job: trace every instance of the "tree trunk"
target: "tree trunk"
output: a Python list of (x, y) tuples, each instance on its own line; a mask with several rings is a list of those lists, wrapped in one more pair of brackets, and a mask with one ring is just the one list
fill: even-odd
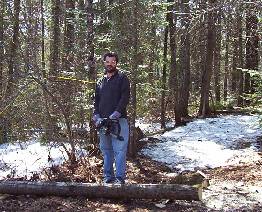
[(60, 0), (52, 0), (52, 35), (50, 49), (50, 72), (51, 76), (56, 76), (60, 73), (57, 72), (60, 70), (60, 57), (61, 41), (60, 37), (61, 35), (60, 24), (61, 8), (61, 4)]
[(25, 65), (25, 72), (28, 73), (32, 73), (33, 69), (38, 76), (40, 75), (38, 63), (37, 59), (38, 47), (39, 43), (38, 30), (38, 18), (34, 17), (37, 12), (35, 11), (35, 7), (34, 3), (30, 0), (26, 0), (25, 3), (25, 8), (26, 8), (23, 14), (24, 15), (25, 23), (25, 43), (25, 53), (24, 57)]
[[(214, 9), (208, 12), (208, 28), (207, 41), (207, 45), (206, 58), (205, 67), (202, 74), (201, 93), (201, 97), (199, 111), (199, 115), (203, 117), (210, 115), (211, 111), (209, 105), (209, 97), (210, 81), (212, 74), (212, 69), (213, 55), (215, 44), (215, 33), (214, 16)], [(209, 0), (209, 9), (214, 8), (216, 0)]]
[(5, 61), (4, 54), (4, 12), (5, 8), (4, 1), (2, 0), (0, 3), (0, 100), (2, 99), (3, 91), (3, 87), (4, 81), (3, 77), (4, 71), (4, 59)]
[[(150, 45), (148, 52), (149, 61), (148, 70), (149, 70), (148, 77), (148, 82), (153, 85), (153, 83), (155, 82), (156, 76), (155, 78), (156, 74), (155, 75), (156, 70), (155, 66), (157, 63), (156, 59), (157, 57), (157, 53), (156, 51), (158, 43), (156, 37), (157, 39), (157, 34), (156, 36), (157, 31), (157, 27), (155, 22), (157, 22), (158, 21), (154, 20), (156, 18), (152, 19), (152, 23), (151, 24), (149, 33), (148, 38), (150, 40), (149, 43), (149, 47)], [(156, 14), (156, 6), (153, 6), (152, 13), (151, 15)]]
[[(4, 14), (4, 7), (5, 9), (4, 1), (1, 1), (0, 4), (0, 101), (3, 101), (3, 93), (4, 77), (3, 79), (4, 73), (4, 60), (5, 62), (4, 53)], [(6, 128), (4, 119), (5, 118), (0, 115), (0, 144), (7, 142), (6, 133)], [(2, 109), (0, 106), (0, 110), (2, 111)]]
[(20, 0), (14, 0), (14, 9), (13, 32), (12, 39), (11, 43), (10, 50), (8, 65), (8, 79), (7, 86), (5, 94), (6, 97), (8, 97), (12, 96), (14, 86), (15, 82), (15, 77), (17, 69), (16, 65), (17, 63), (16, 58), (17, 60), (17, 53), (19, 42), (19, 22), (20, 4)]
[[(43, 82), (46, 87), (47, 84), (47, 74), (46, 70), (45, 53), (45, 27), (44, 8), (44, 0), (41, 0), (40, 5), (41, 3), (41, 66)], [(49, 124), (51, 119), (52, 119), (50, 114), (49, 107), (49, 102), (48, 95), (44, 89), (42, 89), (43, 95), (44, 110), (45, 116), (45, 128), (46, 130), (45, 135), (47, 139), (51, 137), (51, 133), (49, 129), (51, 128), (50, 124)]]
[[(9, 49), (8, 67), (7, 76), (7, 83), (5, 91), (3, 89), (2, 92), (3, 93), (0, 104), (1, 103), (5, 108), (8, 104), (9, 109), (13, 104), (14, 94), (15, 92), (16, 78), (18, 74), (18, 59), (17, 54), (18, 56), (19, 42), (19, 27), (20, 23), (19, 19), (20, 9), (21, 9), (20, 0), (14, 0), (14, 5), (13, 20), (13, 32)], [(2, 127), (2, 133), (3, 133), (2, 137), (5, 143), (7, 140), (7, 134), (11, 132), (11, 124), (10, 115), (9, 111), (5, 111), (5, 113), (1, 115), (3, 116), (1, 121)]]
[(183, 13), (185, 14), (181, 21), (182, 28), (184, 28), (184, 32), (182, 32), (181, 39), (180, 44), (181, 42), (180, 51), (180, 62), (181, 80), (180, 78), (181, 83), (180, 96), (180, 100), (181, 116), (184, 117), (188, 117), (188, 106), (190, 90), (190, 43), (189, 22), (190, 11), (189, 6), (189, 0), (182, 0), (181, 7), (181, 11), (182, 15)]
[(15, 195), (37, 195), (48, 196), (52, 195), (61, 196), (84, 196), (90, 198), (104, 198), (127, 199), (162, 199), (185, 200), (202, 200), (202, 188), (187, 185), (171, 184), (129, 184), (121, 185), (107, 184), (103, 185), (87, 183), (58, 182), (38, 182), (16, 181), (2, 181), (0, 184), (0, 193), (10, 194)]
[(87, 50), (88, 46), (86, 46), (87, 25), (87, 20), (85, 4), (85, 0), (79, 0), (78, 3), (78, 8), (79, 13), (77, 17), (77, 25), (76, 30), (77, 34), (76, 41), (76, 49), (77, 53), (76, 60), (77, 61), (76, 66), (76, 77), (82, 79), (87, 76), (86, 69), (85, 70), (86, 62)]
[[(64, 28), (65, 26), (64, 33), (63, 50), (62, 67), (64, 73), (69, 72), (69, 74), (76, 71), (71, 68), (75, 66), (74, 61), (74, 57), (75, 53), (74, 49), (75, 35), (74, 37), (75, 31), (74, 23), (75, 21), (75, 17), (74, 13), (75, 7), (75, 1), (69, 0), (65, 0), (65, 7)], [(74, 83), (70, 80), (66, 80), (60, 84), (59, 93), (62, 98), (62, 100), (66, 118), (66, 130), (68, 138), (71, 148), (71, 152), (69, 156), (73, 163), (76, 161), (75, 154), (75, 146), (72, 135), (72, 122), (73, 106), (73, 102), (75, 87)]]
[(216, 30), (217, 34), (216, 39), (216, 45), (214, 53), (214, 84), (215, 96), (215, 100), (218, 104), (221, 100), (221, 96), (220, 94), (221, 84), (220, 82), (221, 78), (221, 69), (220, 71), (221, 65), (221, 40), (222, 36), (221, 23), (221, 13), (222, 13), (221, 9), (220, 9), (217, 14), (217, 25)]
[[(86, 62), (88, 66), (88, 78), (90, 82), (95, 82), (96, 77), (97, 79), (97, 74), (95, 66), (96, 60), (95, 62), (94, 43), (94, 17), (93, 4), (93, 0), (90, 0), (86, 1), (86, 13), (87, 27), (87, 31), (86, 38), (87, 36), (86, 43), (86, 53), (84, 54), (87, 57)], [(92, 112), (93, 114), (92, 108), (89, 112), (89, 116), (90, 136), (90, 142), (93, 144), (97, 144), (97, 139), (98, 141), (96, 130), (94, 125), (92, 122)], [(95, 83), (90, 83), (92, 84), (88, 84), (88, 90), (92, 92), (89, 93), (91, 94), (94, 93), (95, 87)], [(91, 104), (92, 99), (90, 94), (89, 98), (88, 102)]]
[[(246, 39), (247, 37), (246, 46), (246, 69), (253, 70), (257, 70), (258, 68), (258, 43), (259, 39), (258, 30), (258, 19), (256, 15), (252, 10), (251, 12), (251, 8), (248, 8), (248, 11), (246, 17)], [(245, 93), (253, 93), (254, 89), (253, 88), (253, 83), (248, 72), (245, 75)]]
[(237, 72), (238, 58), (238, 44), (237, 37), (238, 37), (237, 33), (238, 33), (236, 25), (236, 21), (237, 20), (233, 19), (233, 33), (232, 31), (233, 39), (233, 46), (232, 44), (233, 49), (232, 62), (231, 81), (231, 90), (233, 95), (234, 93), (234, 97), (237, 92), (237, 88), (238, 82), (239, 81)]
[(228, 93), (228, 84), (229, 68), (229, 45), (230, 35), (229, 22), (227, 19), (226, 24), (226, 32), (225, 49), (225, 68), (224, 72), (223, 89), (223, 97), (225, 103), (227, 101)]
[(163, 58), (164, 62), (163, 67), (162, 79), (162, 83), (161, 88), (162, 88), (161, 95), (161, 128), (165, 129), (166, 127), (166, 123), (165, 116), (166, 108), (165, 104), (166, 100), (166, 86), (167, 68), (167, 60), (168, 36), (168, 28), (166, 25), (164, 33), (164, 43)]
[(238, 61), (239, 63), (238, 68), (237, 72), (238, 70), (239, 79), (238, 90), (237, 105), (239, 106), (243, 106), (243, 92), (244, 84), (243, 86), (244, 78), (243, 72), (242, 69), (244, 68), (243, 64), (244, 66), (243, 55), (244, 57), (243, 50), (243, 35), (242, 18), (242, 7), (241, 4), (237, 10), (237, 20), (238, 38)]
[(74, 57), (74, 44), (75, 38), (74, 33), (75, 29), (74, 25), (75, 17), (74, 13), (75, 7), (75, 1), (70, 0), (66, 0), (65, 3), (66, 10), (65, 13), (65, 21), (64, 19), (65, 24), (64, 35), (64, 39), (63, 60), (62, 62), (63, 66), (63, 71), (67, 72), (68, 71), (74, 71), (70, 69), (73, 67)]
[(42, 71), (42, 75), (44, 79), (45, 81), (47, 77), (46, 71), (45, 54), (45, 26), (44, 9), (44, 0), (41, 0), (41, 29), (41, 60), (42, 68), (41, 66)]
[(137, 78), (137, 71), (139, 63), (139, 46), (138, 17), (139, 11), (138, 13), (139, 7), (139, 0), (135, 0), (134, 2), (133, 9), (133, 26), (134, 26), (132, 35), (133, 39), (133, 55), (132, 68), (131, 83), (130, 98), (131, 96), (130, 109), (131, 107), (130, 116), (130, 134), (129, 149), (129, 153), (132, 158), (135, 158), (137, 153), (137, 147), (135, 137), (135, 126), (136, 114), (137, 100), (136, 96), (137, 88), (136, 90)]
[(172, 3), (172, 5), (167, 7), (168, 11), (167, 14), (168, 18), (170, 39), (170, 52), (171, 56), (170, 73), (169, 85), (171, 90), (172, 95), (173, 93), (173, 98), (175, 103), (174, 107), (175, 117), (175, 123), (178, 127), (181, 123), (181, 116), (179, 100), (179, 89), (178, 76), (178, 72), (176, 60), (177, 56), (176, 35), (176, 26), (177, 18), (175, 14), (174, 16), (173, 10), (175, 1), (173, 0), (168, 0), (168, 3)]
[(205, 67), (206, 55), (207, 38), (206, 40), (207, 29), (206, 25), (207, 19), (207, 14), (204, 12), (202, 11), (207, 11), (207, 4), (206, 0), (199, 0), (199, 9), (200, 14), (199, 21), (200, 21), (198, 30), (196, 33), (198, 34), (197, 39), (196, 45), (197, 47), (196, 51), (197, 67), (197, 72), (194, 80), (195, 92), (200, 92), (199, 89), (200, 87), (201, 89), (201, 77), (200, 77)]
[[(50, 32), (51, 30), (50, 47), (50, 54), (49, 58), (50, 60), (49, 62), (50, 66), (49, 70), (48, 75), (51, 79), (56, 79), (57, 76), (59, 76), (61, 68), (61, 31), (60, 27), (61, 21), (61, 1), (59, 0), (52, 0), (51, 3), (51, 27)], [(50, 116), (48, 122), (48, 128), (52, 129), (52, 130), (48, 132), (50, 133), (51, 139), (53, 139), (57, 137), (57, 127), (58, 117), (56, 109), (56, 106), (54, 102), (50, 101), (49, 103), (50, 107), (49, 106), (51, 118)], [(55, 93), (59, 90), (57, 85), (52, 81), (48, 82), (47, 80), (48, 87), (50, 87), (50, 89), (51, 93)], [(42, 91), (44, 92), (49, 89), (46, 89)], [(43, 86), (46, 87), (46, 84)]]

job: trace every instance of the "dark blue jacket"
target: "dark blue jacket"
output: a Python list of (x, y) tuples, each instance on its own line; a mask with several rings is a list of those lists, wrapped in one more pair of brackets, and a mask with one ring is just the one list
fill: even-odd
[(95, 115), (99, 114), (101, 118), (106, 118), (110, 116), (114, 111), (117, 111), (122, 114), (120, 118), (127, 118), (127, 112), (126, 108), (129, 101), (130, 95), (130, 85), (129, 81), (127, 77), (124, 73), (122, 73), (117, 70), (117, 71), (112, 77), (108, 79), (106, 76), (99, 80), (96, 86), (95, 95), (94, 111), (94, 115)]

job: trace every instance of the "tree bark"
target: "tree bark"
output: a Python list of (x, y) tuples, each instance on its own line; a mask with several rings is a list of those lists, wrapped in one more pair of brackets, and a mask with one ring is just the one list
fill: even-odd
[(137, 82), (137, 71), (139, 63), (139, 43), (138, 20), (139, 0), (135, 0), (134, 2), (133, 9), (133, 27), (134, 25), (133, 32), (133, 42), (132, 40), (133, 48), (133, 55), (132, 68), (131, 83), (130, 98), (131, 96), (130, 107), (131, 108), (130, 115), (130, 134), (129, 149), (129, 153), (132, 158), (135, 158), (137, 153), (137, 147), (135, 137), (135, 126), (136, 114), (137, 102), (137, 98), (136, 94), (137, 90), (136, 86)]
[(233, 39), (232, 43), (233, 42), (232, 46), (233, 48), (232, 63), (231, 80), (230, 79), (231, 85), (231, 90), (234, 95), (237, 93), (237, 89), (238, 81), (239, 81), (237, 72), (238, 58), (238, 40), (237, 42), (238, 33), (236, 21), (237, 20), (233, 19), (233, 33), (232, 31)]
[(224, 72), (223, 87), (223, 96), (224, 102), (226, 102), (228, 97), (228, 84), (229, 68), (229, 49), (230, 35), (229, 22), (230, 21), (226, 20), (226, 32), (225, 49), (225, 68)]
[(167, 68), (167, 59), (168, 41), (168, 26), (165, 27), (164, 36), (164, 40), (163, 59), (164, 61), (162, 75), (162, 80), (161, 89), (162, 87), (161, 96), (161, 128), (165, 129), (166, 127), (166, 121), (165, 116), (166, 108), (165, 104), (166, 100), (166, 88)]
[(202, 187), (174, 184), (129, 184), (121, 185), (107, 184), (103, 185), (99, 184), (83, 183), (61, 182), (38, 182), (16, 181), (1, 181), (0, 186), (0, 193), (10, 194), (17, 195), (26, 195), (26, 194), (47, 196), (51, 195), (62, 196), (84, 196), (90, 198), (104, 198), (127, 199), (163, 199), (186, 200), (202, 200)]
[(14, 86), (15, 82), (15, 77), (17, 69), (16, 65), (14, 64), (17, 64), (16, 58), (17, 60), (17, 53), (19, 42), (19, 23), (20, 5), (20, 0), (14, 0), (14, 9), (13, 32), (12, 39), (11, 43), (10, 50), (8, 65), (8, 79), (7, 86), (5, 94), (6, 97), (8, 97), (12, 96)]
[[(85, 62), (87, 63), (88, 67), (88, 79), (92, 83), (88, 84), (88, 90), (91, 91), (90, 94), (88, 101), (91, 104), (92, 99), (91, 94), (94, 93), (95, 87), (95, 83), (93, 83), (97, 77), (97, 74), (95, 66), (96, 65), (94, 47), (94, 17), (93, 4), (93, 0), (87, 0), (86, 3), (85, 7), (86, 13), (87, 31), (86, 36), (87, 37), (86, 42), (86, 52), (85, 54), (87, 59)], [(96, 130), (92, 120), (93, 111), (92, 108), (89, 112), (89, 116), (90, 136), (90, 142), (93, 144), (97, 144), (97, 139), (98, 141)]]
[(239, 80), (238, 89), (238, 93), (237, 102), (238, 106), (243, 106), (244, 101), (243, 100), (243, 94), (244, 84), (243, 86), (244, 80), (244, 75), (242, 70), (244, 67), (244, 62), (243, 55), (244, 57), (243, 48), (243, 35), (242, 18), (242, 7), (241, 4), (237, 10), (237, 21), (238, 39), (238, 64), (239, 62), (238, 69)]
[[(258, 30), (258, 19), (256, 15), (251, 9), (252, 8), (248, 8), (248, 11), (246, 17), (246, 39), (247, 37), (246, 46), (246, 69), (253, 70), (257, 70), (258, 68), (258, 43), (259, 39)], [(254, 89), (253, 88), (253, 83), (249, 73), (245, 73), (245, 80), (244, 87), (245, 93), (253, 93)]]
[(61, 8), (61, 4), (60, 0), (52, 0), (52, 35), (50, 48), (50, 72), (51, 76), (56, 76), (60, 73), (57, 72), (60, 70), (60, 59), (61, 39), (60, 40), (61, 33), (60, 24)]
[(77, 25), (76, 30), (77, 34), (76, 41), (76, 46), (77, 55), (75, 61), (76, 59), (76, 77), (82, 79), (87, 76), (87, 73), (85, 68), (86, 62), (86, 58), (87, 54), (86, 54), (88, 46), (86, 46), (87, 26), (87, 21), (85, 4), (85, 0), (79, 0), (77, 10), (78, 8), (79, 13), (77, 17)]
[[(4, 63), (5, 59), (4, 54), (4, 17), (4, 1), (1, 1), (0, 4), (0, 100), (3, 101), (3, 93), (4, 77), (3, 79), (4, 73)], [(0, 144), (7, 142), (6, 135), (6, 128), (5, 124), (4, 117), (0, 116)], [(2, 111), (2, 109), (0, 106), (0, 110)]]
[(0, 3), (0, 99), (2, 99), (3, 91), (3, 86), (4, 78), (3, 80), (4, 68), (4, 36), (4, 10), (5, 6), (4, 5), (4, 1), (2, 0)]
[(217, 14), (217, 25), (216, 30), (217, 34), (216, 39), (216, 45), (214, 53), (214, 86), (215, 96), (215, 100), (218, 104), (221, 100), (221, 94), (220, 96), (221, 90), (221, 82), (220, 84), (221, 76), (221, 69), (220, 71), (221, 65), (221, 40), (222, 36), (221, 23), (221, 14), (222, 12), (220, 8)]
[(42, 76), (46, 82), (47, 75), (46, 72), (45, 53), (45, 26), (44, 9), (44, 0), (41, 0), (40, 5), (41, 3), (41, 64)]
[(189, 1), (187, 0), (182, 0), (181, 5), (181, 12), (185, 14), (182, 18), (181, 21), (182, 28), (184, 28), (184, 31), (181, 36), (180, 57), (180, 65), (181, 77), (180, 82), (181, 80), (180, 96), (180, 100), (181, 116), (184, 117), (188, 117), (188, 106), (190, 91), (190, 74), (191, 76), (190, 69), (190, 41), (189, 24), (190, 20), (189, 19), (190, 14)]
[(177, 19), (176, 15), (173, 14), (173, 10), (175, 2), (174, 0), (168, 0), (168, 3), (172, 3), (173, 4), (167, 7), (168, 11), (167, 13), (169, 26), (170, 44), (171, 63), (170, 66), (170, 75), (169, 84), (173, 98), (175, 103), (174, 107), (175, 117), (175, 123), (178, 127), (181, 123), (181, 114), (179, 100), (180, 102), (179, 95), (179, 89), (178, 76), (177, 61), (176, 63), (177, 55), (176, 35), (176, 25)]
[[(13, 100), (15, 97), (14, 98), (16, 80), (18, 73), (18, 59), (17, 54), (18, 56), (19, 40), (19, 27), (20, 23), (19, 18), (21, 8), (20, 1), (21, 0), (14, 0), (13, 5), (14, 3), (13, 21), (12, 19), (13, 25), (13, 32), (9, 49), (8, 61), (7, 74), (7, 84), (5, 90), (3, 87), (2, 94), (0, 104), (4, 107), (0, 107), (1, 111), (1, 120), (2, 130), (0, 129), (2, 132), (2, 136), (1, 136), (4, 142), (7, 142), (7, 134), (11, 133), (11, 129), (12, 127), (10, 117), (11, 119), (10, 111), (6, 111), (3, 113), (4, 109), (7, 105), (10, 109), (13, 105)], [(3, 1), (2, 4), (4, 3)]]
[(195, 45), (197, 46), (196, 52), (197, 68), (197, 72), (195, 77), (193, 80), (194, 82), (195, 92), (200, 92), (199, 89), (200, 88), (201, 90), (201, 77), (200, 77), (205, 67), (206, 56), (207, 38), (206, 40), (207, 33), (207, 29), (206, 25), (207, 19), (207, 13), (206, 13), (202, 11), (207, 11), (207, 1), (205, 0), (198, 0), (200, 16), (199, 19), (200, 23), (199, 24), (199, 28), (197, 28), (198, 31), (196, 32), (198, 36), (197, 37), (197, 41)]
[(214, 16), (214, 12), (215, 4), (216, 0), (209, 0), (209, 7), (210, 11), (208, 13), (208, 28), (207, 41), (207, 45), (206, 58), (205, 67), (202, 74), (201, 93), (201, 97), (199, 110), (199, 114), (201, 117), (205, 117), (209, 115), (210, 115), (211, 111), (209, 105), (209, 97), (210, 81), (212, 74), (212, 68), (213, 56), (215, 44), (215, 35)]
[[(4, 75), (4, 59), (5, 61), (4, 54), (4, 16), (4, 1), (1, 1), (0, 4), (0, 101), (2, 101), (3, 95)], [(6, 131), (4, 121), (4, 119), (0, 114), (0, 144), (6, 142), (6, 135), (5, 137)], [(0, 109), (1, 110), (2, 110), (1, 106)]]
[(74, 13), (75, 7), (75, 1), (70, 0), (66, 0), (65, 3), (66, 10), (65, 13), (65, 17), (64, 21), (65, 23), (64, 36), (64, 40), (63, 59), (62, 63), (63, 65), (63, 71), (67, 72), (68, 71), (72, 71), (71, 68), (74, 64), (74, 49), (75, 35), (74, 37), (75, 29), (74, 25), (75, 17)]

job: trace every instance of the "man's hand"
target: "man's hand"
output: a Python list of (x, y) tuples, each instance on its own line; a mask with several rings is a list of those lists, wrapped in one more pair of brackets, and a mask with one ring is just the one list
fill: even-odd
[(101, 119), (99, 114), (95, 114), (92, 118), (92, 120), (93, 120), (96, 127), (99, 125), (102, 120), (103, 119)]
[(121, 117), (121, 113), (117, 112), (119, 111), (115, 111), (108, 117), (111, 119), (119, 119)]
[(95, 126), (98, 127), (101, 123), (103, 119), (102, 118), (98, 118), (95, 123)]

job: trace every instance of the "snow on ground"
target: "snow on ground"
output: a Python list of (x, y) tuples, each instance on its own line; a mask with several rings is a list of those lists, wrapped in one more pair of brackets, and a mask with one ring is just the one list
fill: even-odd
[[(41, 145), (39, 141), (35, 140), (32, 140), (25, 143), (8, 144), (4, 144), (0, 145), (0, 179), (5, 177), (9, 174), (12, 176), (17, 176), (21, 177), (25, 176), (31, 176), (33, 173), (41, 171), (43, 168), (62, 163), (67, 157), (65, 153), (61, 147), (52, 145), (48, 146), (44, 145)], [(49, 156), (52, 160), (47, 161)]]
[(260, 117), (256, 115), (252, 116), (242, 115), (231, 115), (215, 118), (199, 119), (189, 123), (185, 126), (178, 127), (173, 130), (160, 135), (154, 136), (162, 142), (150, 145), (146, 149), (142, 149), (142, 153), (157, 161), (166, 163), (171, 168), (182, 171), (187, 170), (191, 170), (210, 167), (211, 168), (222, 166), (237, 164), (243, 162), (250, 162), (259, 160), (261, 158), (258, 154), (257, 150), (255, 147), (256, 137), (262, 135), (262, 130), (259, 126), (259, 121)]
[[(259, 116), (245, 116), (241, 115), (235, 116), (231, 115), (218, 118), (199, 119), (187, 124), (187, 126), (179, 127), (162, 135), (154, 136), (162, 141), (156, 144), (150, 145), (141, 152), (149, 156), (153, 159), (165, 163), (172, 168), (182, 171), (208, 167), (215, 167), (243, 162), (255, 161), (260, 158), (253, 144), (258, 136), (262, 134), (262, 130), (259, 127)], [(42, 145), (36, 140), (32, 140), (25, 143), (9, 144), (4, 144), (0, 145), (0, 178), (4, 178), (9, 174), (16, 176), (28, 176), (34, 172), (38, 172), (45, 167), (49, 167), (53, 164), (60, 164), (66, 159), (66, 155), (61, 147), (53, 145), (49, 146)], [(137, 124), (141, 129), (146, 128), (150, 132), (160, 129), (160, 125), (149, 124), (143, 124), (140, 119)], [(48, 156), (53, 160), (48, 162)]]

